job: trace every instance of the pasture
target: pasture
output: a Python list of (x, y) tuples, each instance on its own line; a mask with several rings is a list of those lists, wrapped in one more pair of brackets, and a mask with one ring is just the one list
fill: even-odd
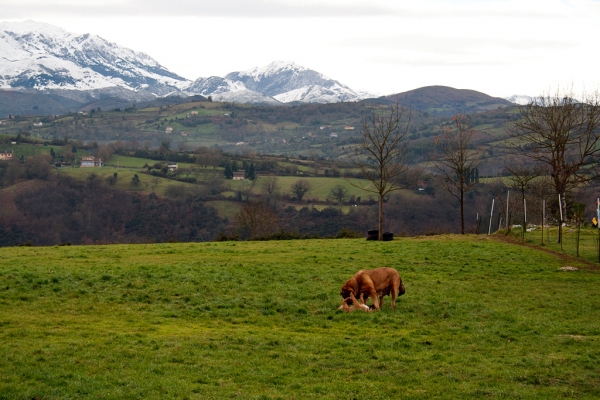
[[(600, 328), (599, 269), (589, 264), (481, 236), (447, 236), (396, 239), (391, 242), (368, 242), (361, 239), (86, 246), (0, 248), (0, 398), (215, 399), (264, 399), (517, 398), (600, 397)], [(389, 297), (380, 312), (346, 314), (338, 311), (340, 286), (358, 270), (386, 265), (398, 269), (407, 289), (394, 310), (389, 308)], [(559, 270), (566, 265), (580, 268), (572, 273)]]

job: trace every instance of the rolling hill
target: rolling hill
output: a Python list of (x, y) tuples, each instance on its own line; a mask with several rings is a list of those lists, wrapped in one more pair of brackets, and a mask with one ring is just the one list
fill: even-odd
[(451, 116), (457, 113), (465, 113), (469, 114), (493, 110), (500, 108), (511, 107), (515, 105), (509, 101), (501, 98), (493, 97), (483, 93), (474, 90), (462, 89), (457, 89), (445, 86), (428, 86), (409, 91), (382, 97), (376, 100), (381, 103), (386, 104), (393, 104), (398, 103), (412, 109), (437, 115)]

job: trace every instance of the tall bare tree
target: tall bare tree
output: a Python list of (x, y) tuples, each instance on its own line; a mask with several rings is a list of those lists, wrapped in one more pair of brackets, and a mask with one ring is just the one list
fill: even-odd
[(362, 175), (369, 181), (369, 185), (347, 179), (350, 184), (365, 191), (377, 194), (379, 203), (378, 218), (379, 240), (383, 241), (383, 209), (384, 197), (390, 193), (413, 185), (421, 172), (410, 167), (407, 156), (408, 132), (411, 114), (397, 103), (389, 108), (373, 108), (369, 117), (363, 118), (361, 125), (361, 130), (354, 144), (350, 149), (346, 149), (346, 155), (359, 169)]
[(274, 233), (279, 227), (279, 219), (275, 210), (263, 201), (254, 201), (244, 204), (239, 212), (235, 216), (235, 221), (240, 231), (249, 238), (252, 239)]
[(342, 185), (338, 184), (339, 185), (336, 185), (331, 189), (329, 194), (339, 203), (343, 203), (343, 202), (348, 196), (348, 189)]
[[(600, 154), (600, 96), (598, 92), (583, 94), (578, 100), (572, 91), (564, 92), (558, 90), (553, 94), (544, 95), (520, 109), (516, 119), (508, 125), (508, 133), (514, 140), (510, 143), (514, 151), (548, 167), (553, 183), (555, 194), (564, 199), (571, 193), (573, 189), (598, 177), (598, 172), (594, 167)], [(562, 221), (559, 223), (559, 242), (562, 241)], [(564, 216), (566, 211), (563, 203), (559, 204)]]
[(443, 128), (442, 135), (435, 137), (434, 142), (437, 148), (433, 163), (440, 174), (440, 182), (443, 188), (459, 201), (461, 218), (461, 234), (465, 234), (464, 211), (465, 196), (478, 181), (478, 169), (483, 159), (483, 153), (473, 145), (474, 137), (476, 132), (471, 128), (470, 121), (467, 115), (460, 113), (452, 117), (452, 124)]
[(276, 194), (280, 188), (279, 181), (278, 177), (275, 175), (266, 175), (268, 176), (263, 176), (261, 180), (263, 189), (268, 195), (270, 197)]

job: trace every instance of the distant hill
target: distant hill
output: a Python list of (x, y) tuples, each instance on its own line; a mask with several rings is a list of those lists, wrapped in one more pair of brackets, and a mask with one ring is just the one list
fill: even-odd
[(477, 91), (465, 89), (457, 89), (445, 86), (428, 86), (409, 91), (382, 97), (372, 100), (364, 100), (367, 102), (375, 102), (383, 104), (391, 104), (398, 103), (412, 109), (424, 112), (428, 112), (434, 115), (447, 116), (459, 113), (467, 113), (482, 112), (515, 105), (511, 102), (501, 98), (493, 97)]
[(34, 115), (38, 116), (64, 114), (79, 108), (81, 103), (70, 99), (53, 94), (48, 94), (41, 92), (23, 92), (11, 90), (0, 90), (0, 118), (6, 118), (9, 114), (14, 115)]

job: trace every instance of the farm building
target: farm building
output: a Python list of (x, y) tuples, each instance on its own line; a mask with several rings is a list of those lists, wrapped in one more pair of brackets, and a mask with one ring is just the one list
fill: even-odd
[(98, 158), (98, 159), (92, 156), (88, 156), (86, 157), (82, 157), (81, 162), (81, 167), (101, 167), (102, 165), (102, 159)]
[(13, 156), (12, 152), (10, 151), (0, 151), (0, 160), (11, 160)]
[(243, 172), (233, 172), (233, 180), (244, 180), (245, 176), (244, 177), (245, 173)]
[(167, 165), (168, 171), (174, 171), (178, 169), (178, 164), (176, 163), (168, 163)]

